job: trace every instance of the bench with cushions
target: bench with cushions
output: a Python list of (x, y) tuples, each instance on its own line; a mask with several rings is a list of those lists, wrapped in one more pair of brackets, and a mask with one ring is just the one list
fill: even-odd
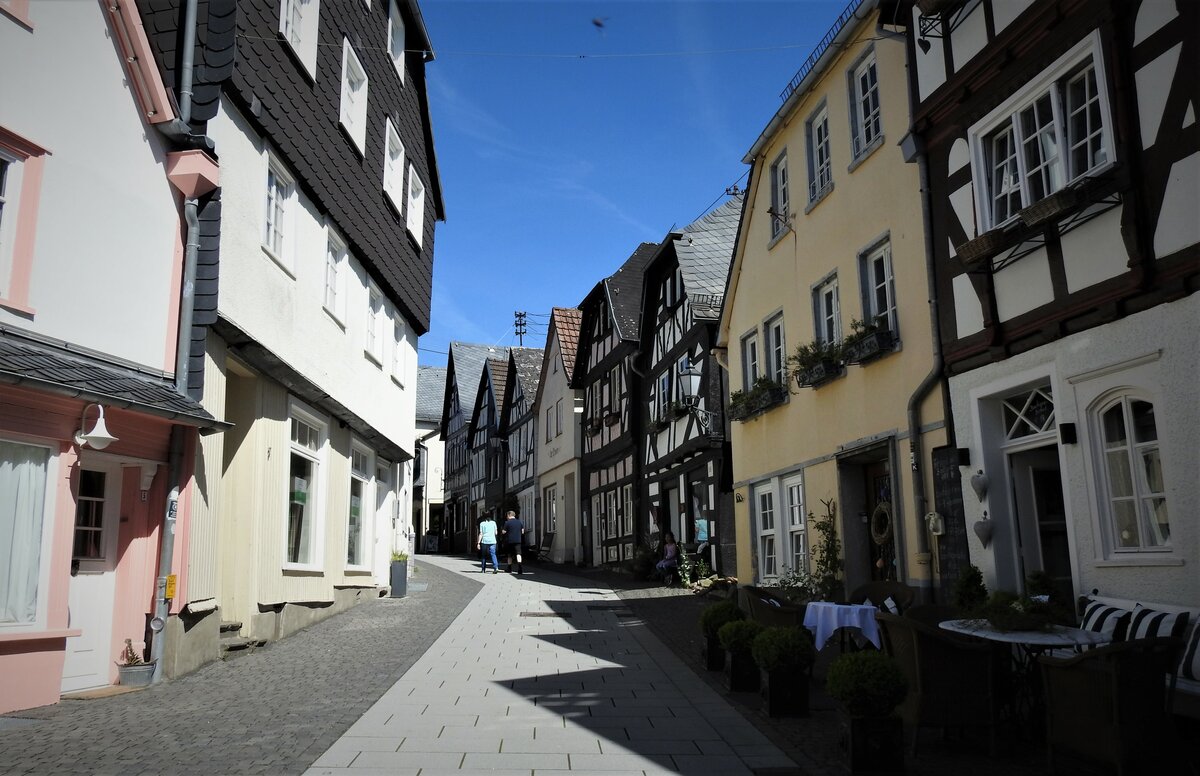
[(1101, 596), (1094, 590), (1091, 595), (1079, 598), (1080, 628), (1104, 633), (1114, 642), (1163, 637), (1176, 639), (1181, 645), (1181, 655), (1174, 675), (1168, 678), (1173, 688), (1168, 702), (1172, 713), (1200, 719), (1200, 609), (1152, 602), (1144, 602)]

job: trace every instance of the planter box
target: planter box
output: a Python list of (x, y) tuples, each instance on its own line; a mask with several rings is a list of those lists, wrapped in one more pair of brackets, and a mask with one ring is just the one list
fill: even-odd
[(997, 229), (984, 233), (962, 244), (954, 247), (958, 256), (965, 264), (972, 264), (991, 258), (1002, 249), (1005, 241), (1005, 234)]
[(809, 676), (803, 669), (777, 669), (773, 671), (762, 670), (760, 676), (761, 694), (767, 714), (772, 717), (798, 716), (803, 717), (809, 716)]
[(726, 687), (732, 692), (753, 692), (759, 690), (760, 682), (760, 672), (757, 665), (749, 652), (726, 652), (726, 657), (724, 670)]
[(950, 9), (959, 3), (961, 0), (915, 0), (915, 3), (923, 16), (931, 16), (939, 14)]
[(847, 737), (847, 750), (850, 773), (893, 774), (904, 774), (903, 722), (899, 716), (882, 717), (846, 717)]
[(840, 376), (843, 370), (841, 364), (832, 360), (821, 362), (797, 373), (797, 384), (802, 387), (815, 387)]
[(390, 567), (390, 582), (391, 590), (390, 597), (395, 598), (401, 598), (406, 596), (407, 592), (407, 574), (408, 560), (403, 561), (392, 561)]
[(612, 426), (618, 423), (620, 419), (620, 414), (615, 412), (610, 412), (604, 416), (603, 423), (607, 426)]
[(702, 651), (702, 655), (707, 670), (712, 671), (720, 671), (724, 670), (726, 659), (725, 653), (717, 637), (714, 635), (706, 637), (706, 642)]
[(130, 687), (145, 687), (151, 684), (156, 661), (135, 665), (118, 665), (118, 681), (121, 686)]
[(868, 333), (846, 346), (843, 352), (846, 364), (860, 364), (868, 362), (889, 352), (893, 349), (895, 339), (891, 331), (886, 329), (881, 329)]

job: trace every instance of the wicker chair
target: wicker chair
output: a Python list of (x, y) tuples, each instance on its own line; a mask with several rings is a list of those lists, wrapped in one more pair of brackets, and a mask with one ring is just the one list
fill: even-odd
[(919, 620), (925, 624), (935, 626), (944, 621), (954, 619), (959, 619), (965, 616), (960, 609), (951, 605), (937, 604), (919, 604), (902, 610), (902, 616)]
[(1106, 763), (1115, 767), (1118, 775), (1150, 772), (1195, 773), (1194, 769), (1185, 765), (1187, 758), (1167, 710), (1168, 677), (1174, 672), (1180, 642), (1173, 638), (1149, 638), (1117, 643), (1065, 658), (1039, 657), (1046, 702), (1048, 758), (1051, 770), (1055, 772), (1057, 759), (1065, 753), (1087, 761)]
[(802, 626), (805, 612), (805, 604), (796, 605), (767, 590), (753, 586), (740, 586), (739, 591), (739, 604), (750, 619), (766, 627), (777, 626)]
[(906, 584), (896, 581), (885, 580), (865, 583), (854, 590), (848, 597), (848, 603), (855, 604), (862, 604), (868, 599), (877, 607), (882, 607), (887, 598), (891, 597), (902, 613), (913, 604), (916, 596), (915, 589)]
[(898, 710), (912, 732), (912, 755), (916, 757), (920, 729), (925, 727), (952, 728), (978, 727), (988, 729), (991, 755), (997, 754), (997, 733), (1004, 670), (1007, 666), (1007, 654), (993, 645), (960, 639), (918, 619), (880, 612), (877, 616), (882, 634), (885, 651), (899, 663), (909, 683), (909, 694)]

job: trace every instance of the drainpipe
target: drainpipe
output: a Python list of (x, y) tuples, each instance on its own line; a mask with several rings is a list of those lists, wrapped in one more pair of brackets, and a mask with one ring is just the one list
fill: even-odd
[[(170, 432), (168, 466), (170, 489), (167, 500), (160, 541), (159, 574), (156, 580), (154, 616), (150, 624), (153, 635), (150, 655), (154, 665), (152, 683), (161, 682), (165, 647), (164, 629), (169, 617), (171, 600), (166, 597), (167, 580), (173, 570), (173, 554), (178, 501), (182, 486), (182, 466), (184, 431), (180, 425), (173, 425)], [(175, 389), (181, 395), (188, 396), (188, 367), (194, 306), (194, 290), (199, 243), (198, 200), (193, 197), (185, 199), (184, 214), (187, 230), (177, 343)], [(190, 123), (192, 104), (194, 56), (197, 0), (187, 0), (185, 8), (180, 79), (179, 119), (175, 128), (191, 136)]]

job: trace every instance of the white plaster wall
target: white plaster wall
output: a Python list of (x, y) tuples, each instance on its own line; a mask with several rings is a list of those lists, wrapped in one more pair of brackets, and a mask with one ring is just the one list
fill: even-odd
[[(157, 370), (174, 372), (174, 347), (177, 319), (170, 312), (179, 292), (177, 283), (179, 210), (163, 169), (164, 145), (156, 132), (143, 122), (99, 2), (32, 2), (30, 12), (35, 26), (32, 33), (5, 16), (0, 21), (0, 125), (47, 149), (38, 215), (29, 303), (36, 313), (31, 317), (0, 308), (0, 324), (18, 327), (124, 358)], [(21, 215), (10, 190), (4, 216), (6, 230)], [(0, 259), (0, 296), (6, 296), (8, 263)]]
[(953, 295), (956, 325), (956, 335), (960, 338), (982, 330), (983, 326), (982, 306), (968, 274), (960, 274), (953, 279)]
[(994, 25), (998, 34), (1012, 22), (1032, 4), (1034, 0), (993, 0), (992, 5)]
[(1128, 270), (1128, 257), (1120, 230), (1121, 208), (1114, 208), (1060, 236), (1068, 291), (1072, 293), (1121, 274)]
[(1174, 163), (1169, 174), (1168, 183), (1158, 221), (1155, 227), (1154, 251), (1156, 258), (1164, 258), (1181, 249), (1200, 243), (1200, 164), (1200, 153), (1195, 153)]
[[(968, 483), (977, 468), (986, 468), (992, 479), (990, 491), (1003, 493), (1007, 486), (994, 475), (1004, 469), (996, 430), (980, 426), (976, 400), (1003, 392), (1017, 383), (1048, 376), (1054, 390), (1057, 423), (1077, 423), (1078, 443), (1058, 445), (1076, 574), (1076, 592), (1098, 589), (1105, 595), (1136, 600), (1193, 605), (1200, 600), (1200, 577), (1194, 572), (1200, 561), (1200, 525), (1191, 517), (1200, 511), (1200, 463), (1195, 443), (1200, 436), (1200, 408), (1195, 387), (1200, 380), (1200, 356), (1195, 345), (1195, 329), (1200, 317), (1200, 294), (1159, 306), (1114, 323), (1076, 334), (1052, 344), (952, 378), (950, 384), (957, 445), (971, 448), (972, 467), (962, 469), (967, 526), (973, 525), (990, 506), (994, 520), (1009, 519), (994, 507), (993, 497), (979, 504)], [(1095, 444), (1087, 422), (1086, 405), (1091, 400), (1097, 379), (1120, 385), (1129, 371), (1104, 372), (1108, 368), (1142, 358), (1149, 360), (1144, 370), (1153, 376), (1155, 408), (1171, 521), (1171, 551), (1160, 558), (1106, 559), (1101, 539), (1096, 500), (1103, 487), (1093, 472), (1090, 451)], [(997, 524), (996, 539), (984, 550), (972, 530), (967, 532), (972, 562), (984, 570), (989, 586), (994, 586), (1006, 528)]]
[[(222, 161), (223, 218), (221, 244), (220, 313), (408, 453), (413, 453), (415, 426), (416, 337), (409, 325), (403, 344), (404, 374), (400, 380), (392, 378), (392, 324), (384, 326), (385, 352), (382, 367), (365, 355), (368, 301), (365, 271), (352, 255), (346, 279), (344, 314), (341, 324), (323, 308), (326, 233), (324, 217), (300, 191), (299, 206), (290, 224), (296, 248), (289, 274), (261, 248), (267, 162), (263, 155), (264, 144), (235, 109), (223, 104), (220, 114), (208, 125)], [(389, 303), (386, 311), (390, 317), (394, 310)]]
[(1000, 321), (1007, 321), (1053, 300), (1053, 289), (1051, 284), (1048, 257), (1045, 248), (1040, 248), (1019, 259), (1003, 269), (994, 273), (994, 283), (997, 305), (997, 313)]
[[(917, 80), (920, 100), (924, 100), (946, 81), (945, 57), (942, 38), (925, 38), (930, 46), (928, 53), (924, 52), (918, 47), (915, 51), (915, 55), (917, 67)], [(914, 5), (913, 10), (912, 29), (917, 30), (920, 12)]]
[(975, 2), (973, 9), (968, 2), (969, 10), (965, 12), (965, 16), (951, 34), (953, 64), (956, 70), (960, 70), (988, 44), (985, 15), (982, 2)]
[[(582, 394), (568, 386), (562, 365), (558, 340), (556, 336), (549, 346), (550, 359), (560, 360), (558, 372), (547, 369), (537, 410), (539, 419), (538, 433), (537, 467), (539, 474), (550, 471), (568, 461), (579, 456), (579, 426), (580, 416), (574, 413), (575, 398)], [(558, 398), (563, 400), (563, 433), (546, 442), (544, 427), (546, 409), (554, 406)]]

